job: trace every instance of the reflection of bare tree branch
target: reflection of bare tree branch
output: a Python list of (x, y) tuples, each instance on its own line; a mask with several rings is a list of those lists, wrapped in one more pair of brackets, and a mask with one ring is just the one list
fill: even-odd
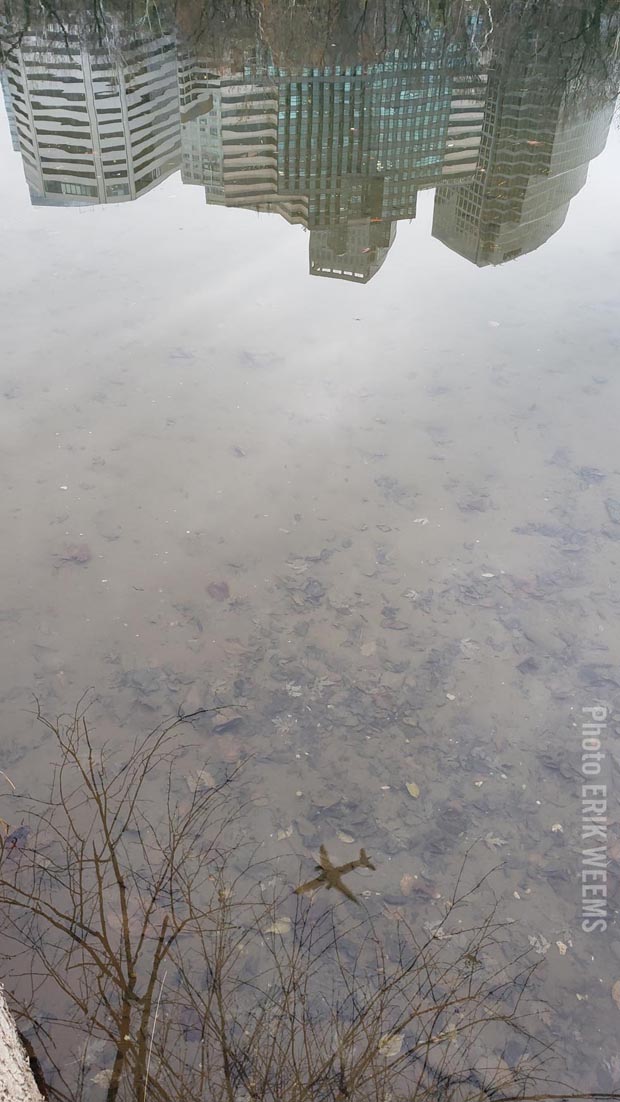
[(580, 99), (584, 107), (608, 102), (617, 94), (619, 81), (620, 15), (615, 0), (580, 0), (560, 5), (542, 5), (535, 1), (481, 0), (475, 5), (459, 0), (362, 0), (358, 6), (342, 0), (141, 0), (127, 4), (117, 0), (69, 0), (41, 0), (40, 7), (33, 11), (30, 0), (3, 0), (2, 9), (2, 50), (6, 53), (18, 46), (23, 36), (53, 19), (68, 45), (72, 36), (119, 53), (136, 26), (153, 34), (176, 30), (187, 43), (214, 60), (255, 58), (258, 45), (263, 57), (286, 69), (311, 64), (378, 62), (396, 48), (414, 52), (423, 48), (427, 32), (441, 32), (444, 50), (458, 51), (460, 64), (473, 72), (486, 69), (494, 59), (510, 56), (516, 45), (526, 48), (556, 75), (556, 84), (568, 101)]
[[(84, 713), (56, 722), (39, 717), (56, 739), (60, 760), (49, 801), (19, 801), (25, 824), (17, 845), (5, 847), (0, 856), (0, 889), (5, 945), (16, 946), (13, 985), (23, 1018), (33, 1023), (47, 1071), (54, 1067), (53, 1096), (62, 1102), (91, 1099), (94, 1082), (105, 1083), (105, 1102), (205, 1102), (234, 1102), (240, 1091), (261, 1102), (320, 1102), (391, 1097), (409, 1102), (451, 1097), (465, 1085), (470, 1099), (489, 1100), (501, 1090), (540, 1086), (545, 1043), (533, 1039), (521, 1001), (534, 967), (527, 958), (512, 955), (508, 933), (492, 904), (484, 921), (467, 926), (467, 906), (484, 888), (484, 878), (466, 887), (466, 861), (440, 925), (421, 937), (400, 913), (391, 931), (382, 932), (366, 910), (354, 920), (344, 907), (319, 908), (287, 890), (268, 889), (269, 864), (264, 869), (238, 845), (229, 779), (178, 798), (175, 764), (182, 750), (177, 738), (185, 717), (134, 741), (127, 750), (94, 746)], [(508, 1069), (501, 1056), (509, 1036), (527, 1038), (528, 1059)], [(367, 855), (338, 868), (322, 852), (321, 871), (341, 875), (361, 864), (372, 867)], [(6, 796), (14, 810), (19, 798)]]

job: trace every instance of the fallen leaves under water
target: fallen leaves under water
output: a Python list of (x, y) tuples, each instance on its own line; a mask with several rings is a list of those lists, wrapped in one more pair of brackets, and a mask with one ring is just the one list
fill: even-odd
[(214, 599), (221, 602), (228, 600), (230, 596), (230, 590), (228, 585), (224, 580), (219, 582), (212, 582), (207, 587), (208, 594)]
[(378, 1049), (381, 1056), (388, 1058), (398, 1056), (401, 1051), (403, 1043), (403, 1034), (391, 1034), (389, 1033), (382, 1036), (379, 1042)]
[(199, 793), (207, 789), (216, 787), (216, 782), (209, 771), (205, 768), (193, 771), (186, 775), (185, 780), (190, 791)]
[(411, 895), (416, 882), (414, 876), (406, 872), (400, 879), (400, 888), (403, 895), (407, 897)]
[(61, 553), (54, 556), (55, 567), (59, 567), (66, 564), (81, 565), (86, 565), (92, 560), (92, 553), (89, 547), (85, 542), (78, 544), (69, 544), (65, 545)]
[(264, 929), (266, 933), (273, 933), (283, 935), (289, 933), (291, 928), (291, 919), (285, 916), (275, 921)]

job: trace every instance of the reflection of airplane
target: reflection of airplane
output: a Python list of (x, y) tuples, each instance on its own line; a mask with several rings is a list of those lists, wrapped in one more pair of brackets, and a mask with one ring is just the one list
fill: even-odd
[(175, 36), (132, 31), (129, 44), (113, 56), (48, 28), (43, 35), (26, 34), (7, 56), (3, 85), (14, 145), (21, 152), (32, 203), (67, 205), (119, 202), (139, 197), (179, 167), (184, 183), (202, 186), (208, 203), (275, 213), (308, 229), (310, 274), (365, 283), (377, 273), (389, 253), (399, 219), (415, 217), (418, 190), (436, 187), (433, 235), (477, 265), (500, 263), (537, 248), (562, 226), (571, 199), (585, 183), (588, 161), (603, 148), (612, 110), (562, 106), (570, 57), (559, 75), (551, 53), (533, 48), (527, 34), (493, 52), (450, 40), (446, 30), (423, 30), (410, 51), (402, 47), (378, 61), (344, 65), (305, 66), (293, 72), (271, 63), (248, 60), (233, 68), (178, 46)]
[(342, 876), (353, 870), (361, 867), (375, 870), (376, 866), (371, 861), (363, 848), (360, 851), (359, 858), (339, 866), (334, 866), (327, 853), (326, 846), (320, 845), (320, 864), (316, 866), (320, 875), (294, 889), (296, 894), (303, 894), (322, 886), (328, 889), (335, 888), (351, 900), (357, 902), (357, 897), (342, 883)]

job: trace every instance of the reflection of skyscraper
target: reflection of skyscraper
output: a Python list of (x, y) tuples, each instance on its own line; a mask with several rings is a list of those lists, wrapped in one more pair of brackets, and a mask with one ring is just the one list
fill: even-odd
[(204, 184), (207, 201), (275, 212), (310, 229), (310, 272), (364, 282), (379, 269), (394, 239), (397, 219), (415, 217), (417, 192), (444, 179), (471, 175), (476, 169), (484, 103), (484, 80), (465, 73), (461, 54), (446, 45), (442, 34), (430, 34), (414, 58), (398, 53), (376, 65), (306, 67), (293, 75), (272, 65), (248, 67), (241, 75), (220, 73), (199, 60), (186, 65), (185, 87), (199, 90), (180, 97), (188, 121), (182, 121), (183, 181)]
[(20, 151), (33, 203), (79, 204), (113, 202), (136, 198), (178, 167), (179, 153), (178, 117), (179, 109), (175, 43), (173, 37), (134, 37), (118, 59), (111, 59), (106, 51), (95, 47), (87, 50), (74, 38), (67, 44), (63, 33), (47, 34), (42, 42), (31, 36), (23, 38), (18, 49), (11, 52), (5, 64)]
[[(585, 183), (588, 161), (603, 148), (612, 109), (565, 108), (565, 92), (572, 71), (583, 75), (587, 67), (567, 55), (586, 48), (577, 35), (560, 51), (550, 46), (551, 30), (544, 20), (532, 29), (482, 30), (484, 18), (467, 16), (461, 37), (427, 24), (374, 60), (296, 66), (293, 70), (275, 61), (285, 53), (259, 40), (226, 43), (227, 60), (210, 58), (195, 45), (177, 46), (175, 35), (131, 33), (115, 54), (48, 25), (42, 35), (22, 35), (16, 48), (7, 49), (3, 87), (13, 142), (21, 153), (33, 203), (72, 205), (115, 202), (139, 197), (180, 166), (184, 183), (205, 187), (206, 202), (273, 213), (308, 229), (310, 274), (367, 282), (380, 269), (394, 240), (398, 220), (415, 217), (418, 190), (437, 188), (433, 234), (476, 264), (498, 263), (536, 248), (562, 225), (571, 199)], [(121, 27), (113, 24), (111, 38), (121, 41)]]
[(387, 221), (367, 219), (329, 227), (312, 229), (310, 236), (310, 271), (312, 275), (327, 276), (362, 283), (368, 282), (381, 267), (397, 233), (395, 224)]
[(275, 162), (276, 123), (277, 103), (272, 88), (238, 74), (223, 75), (213, 71), (204, 82), (200, 99), (184, 110), (182, 117), (182, 178), (185, 183), (195, 183), (205, 186), (207, 201), (238, 206), (254, 206), (277, 192), (277, 171)]
[(281, 73), (278, 118), (278, 173), (280, 186), (290, 193), (307, 194), (309, 228), (367, 219), (391, 221), (415, 216), (417, 190), (435, 185), (446, 175), (470, 175), (476, 168), (484, 101), (484, 84), (463, 74), (459, 55), (446, 46), (442, 35), (430, 34), (413, 57), (397, 52), (378, 65), (305, 69), (295, 81)]
[(280, 213), (290, 222), (306, 222), (307, 204), (303, 196), (287, 196), (279, 181), (277, 149), (278, 102), (276, 89), (272, 81), (249, 73), (235, 74), (210, 72), (203, 62), (206, 76), (201, 83), (200, 99), (194, 99), (182, 116), (181, 130), (182, 152), (182, 178), (184, 183), (195, 183), (204, 186), (207, 202)]
[(14, 151), (19, 152), (19, 139), (15, 114), (13, 103), (8, 81), (8, 76), (5, 69), (0, 69), (0, 84), (1, 84), (9, 128), (11, 136), (11, 140)]
[(586, 182), (589, 161), (603, 150), (612, 116), (612, 106), (588, 112), (563, 106), (564, 83), (554, 69), (538, 63), (534, 49), (528, 53), (515, 52), (493, 67), (489, 80), (478, 174), (471, 182), (457, 187), (440, 186), (436, 196), (432, 235), (477, 265), (498, 264), (536, 249), (562, 226), (571, 200)]

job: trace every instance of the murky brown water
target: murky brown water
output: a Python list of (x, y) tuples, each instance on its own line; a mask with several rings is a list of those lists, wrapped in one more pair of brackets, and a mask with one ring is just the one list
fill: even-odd
[[(423, 922), (436, 918), (469, 843), (483, 838), (473, 857), (482, 870), (501, 860), (495, 883), (504, 915), (515, 919), (515, 937), (544, 955), (538, 995), (551, 1003), (551, 1023), (573, 1081), (585, 1091), (620, 1087), (612, 985), (620, 973), (617, 897), (620, 874), (620, 819), (615, 791), (620, 762), (613, 708), (618, 700), (620, 477), (617, 446), (620, 224), (617, 202), (620, 146), (613, 123), (602, 155), (582, 158), (582, 190), (557, 179), (571, 194), (563, 225), (555, 206), (533, 236), (521, 226), (523, 257), (480, 266), (431, 233), (441, 212), (432, 189), (419, 191), (414, 221), (401, 221), (391, 248), (356, 240), (351, 268), (382, 257), (367, 282), (309, 276), (306, 232), (275, 214), (205, 204), (204, 188), (184, 184), (177, 171), (135, 202), (72, 207), (68, 201), (30, 203), (20, 152), (12, 152), (7, 125), (1, 126), (2, 448), (2, 766), (20, 788), (45, 782), (50, 748), (30, 714), (33, 692), (50, 714), (70, 709), (90, 685), (95, 693), (90, 719), (100, 736), (151, 726), (178, 709), (230, 703), (236, 714), (223, 732), (206, 720), (195, 727), (212, 770), (249, 756), (241, 782), (257, 803), (247, 828), (271, 853), (312, 854), (321, 841), (343, 861), (360, 844), (377, 860), (378, 872), (358, 885)], [(581, 929), (581, 709), (604, 704), (609, 709), (603, 778), (609, 793), (607, 930), (588, 934)], [(611, 117), (610, 105), (587, 117), (602, 147)], [(418, 877), (416, 891), (403, 897), (401, 878)], [(506, 218), (507, 252), (519, 234)]]

